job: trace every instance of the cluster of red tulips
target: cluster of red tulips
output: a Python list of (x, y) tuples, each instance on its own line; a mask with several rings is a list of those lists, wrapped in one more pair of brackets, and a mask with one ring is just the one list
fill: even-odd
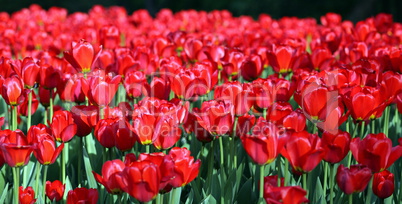
[(380, 14), (354, 24), (333, 13), (322, 16), (319, 24), (315, 19), (283, 18), (276, 20), (263, 13), (256, 21), (249, 16), (233, 17), (229, 11), (183, 11), (176, 13), (164, 8), (153, 19), (146, 10), (139, 10), (128, 15), (124, 8), (95, 6), (89, 12), (68, 14), (67, 10), (55, 7), (45, 10), (35, 5), (12, 14), (0, 13), (0, 128), (0, 202), (27, 203), (65, 202), (70, 203), (202, 203), (318, 203), (371, 202), (402, 203), (402, 160), (402, 125), (400, 121), (402, 110), (402, 24), (394, 22), (391, 15)]

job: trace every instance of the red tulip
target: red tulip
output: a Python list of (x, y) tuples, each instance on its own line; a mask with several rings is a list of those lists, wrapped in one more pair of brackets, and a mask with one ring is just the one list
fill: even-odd
[(146, 75), (141, 71), (130, 71), (128, 72), (127, 72), (124, 78), (124, 84), (123, 82), (128, 97), (133, 98), (137, 98), (141, 96), (143, 88), (147, 82)]
[(54, 139), (51, 137), (45, 137), (37, 143), (36, 149), (34, 151), (34, 155), (37, 159), (42, 165), (48, 165), (53, 164), (61, 152), (64, 146), (64, 142), (56, 148)]
[(322, 135), (322, 141), (321, 145), (324, 150), (324, 157), (323, 159), (328, 162), (333, 164), (335, 163), (339, 163), (348, 154), (351, 137), (349, 133), (347, 132), (341, 131), (337, 132), (339, 133), (333, 134), (330, 132), (325, 131)]
[(387, 138), (383, 132), (378, 134), (369, 134), (362, 140), (359, 138), (354, 138), (350, 144), (350, 148), (352, 152), (354, 158), (361, 164), (365, 165), (370, 168), (374, 172), (380, 172), (386, 169), (392, 165), (395, 161), (401, 157), (402, 153), (402, 143), (392, 148), (392, 143), (391, 139)]
[(249, 84), (242, 84), (237, 81), (233, 81), (235, 82), (227, 82), (225, 83), (220, 86), (215, 87), (214, 95), (214, 99), (221, 100), (227, 100), (231, 102), (234, 106), (235, 114), (236, 116), (240, 116), (246, 114), (251, 108), (253, 104), (253, 101), (254, 95)]
[(170, 115), (160, 116), (158, 125), (156, 127), (159, 133), (159, 137), (158, 135), (153, 143), (153, 144), (155, 148), (160, 150), (163, 149), (167, 149), (171, 147), (181, 138), (181, 134), (182, 132), (178, 125), (178, 120), (172, 115)]
[(236, 128), (236, 136), (238, 137), (242, 137), (242, 136), (247, 134), (255, 124), (256, 122), (256, 117), (253, 115), (246, 114), (243, 116), (238, 117), (238, 122)]
[(296, 132), (292, 133), (288, 139), (286, 144), (281, 153), (290, 163), (293, 169), (297, 173), (304, 173), (312, 171), (320, 162), (322, 160), (324, 151), (321, 145), (321, 139), (315, 134), (311, 134), (305, 131), (300, 132)]
[(53, 135), (58, 142), (69, 142), (77, 132), (77, 126), (74, 122), (74, 121), (73, 117), (71, 113), (67, 111), (56, 111), (53, 116), (51, 126), (50, 124), (53, 134)]
[(24, 134), (21, 130), (18, 129), (14, 131), (6, 130), (0, 131), (0, 148), (2, 152), (5, 162), (11, 167), (19, 167), (27, 165), (29, 161), (32, 151), (37, 147), (29, 144), (27, 139)]
[(252, 89), (255, 95), (255, 108), (260, 109), (268, 109), (274, 102), (278, 101), (287, 102), (293, 94), (294, 90), (294, 86), (288, 81), (282, 78), (272, 77), (265, 79), (257, 79), (252, 82)]
[(20, 61), (19, 60), (20, 64), (11, 64), (13, 68), (13, 69), (23, 80), (25, 87), (29, 89), (33, 88), (37, 80), (37, 76), (40, 70), (40, 67), (36, 63), (32, 57), (25, 57), (22, 62)]
[(267, 203), (268, 204), (276, 204), (280, 203), (287, 204), (294, 204), (307, 203), (310, 201), (305, 197), (307, 194), (307, 192), (299, 186), (290, 186), (282, 187), (272, 186), (268, 186), (264, 188), (264, 198)]
[(122, 190), (119, 185), (117, 179), (117, 175), (124, 170), (125, 166), (125, 165), (121, 160), (115, 159), (117, 160), (107, 161), (105, 162), (102, 167), (102, 176), (94, 172), (95, 171), (92, 172), (97, 182), (103, 185), (110, 194), (119, 194), (123, 191)]
[(46, 64), (44, 65), (42, 65), (39, 73), (38, 76), (40, 84), (40, 86), (46, 89), (51, 89), (55, 88), (59, 86), (61, 82), (61, 77), (62, 73), (61, 69), (53, 67), (53, 66)]
[(336, 176), (336, 180), (339, 187), (345, 194), (351, 194), (357, 192), (362, 192), (367, 186), (371, 178), (372, 174), (369, 168), (366, 167), (362, 165), (351, 165), (350, 169), (345, 167), (344, 167), (342, 163), (338, 168)]
[(282, 125), (283, 123), (283, 119), (292, 112), (292, 107), (290, 103), (286, 102), (274, 102), (271, 107), (267, 110), (267, 114), (266, 119), (271, 122), (277, 125)]
[(104, 46), (104, 48), (109, 49), (113, 49), (119, 46), (120, 42), (120, 35), (119, 28), (114, 25), (106, 25), (99, 29), (99, 40), (100, 44)]
[(296, 58), (296, 49), (290, 46), (274, 46), (272, 50), (273, 51), (268, 51), (267, 55), (269, 63), (272, 67), (275, 72), (280, 73), (285, 73), (292, 72), (294, 68), (293, 69), (293, 64)]
[(213, 136), (205, 129), (199, 124), (196, 117), (193, 113), (189, 113), (187, 119), (183, 125), (184, 128), (187, 133), (191, 133), (193, 132), (195, 136), (200, 142), (207, 143), (212, 141), (213, 140)]
[(70, 51), (65, 51), (64, 54), (65, 59), (75, 68), (78, 72), (87, 73), (91, 71), (94, 63), (97, 59), (101, 50), (100, 48), (98, 52), (95, 52), (95, 50), (93, 46), (88, 42), (82, 39), (78, 42), (72, 42), (72, 50)]
[(171, 90), (170, 81), (166, 80), (162, 78), (157, 77), (153, 77), (153, 78), (150, 84), (145, 84), (143, 90), (145, 96), (151, 97), (155, 97), (160, 99), (167, 100), (169, 99), (169, 95)]
[(132, 148), (135, 142), (136, 136), (130, 128), (129, 123), (125, 119), (119, 118), (106, 118), (108, 119), (103, 119), (99, 121), (95, 128), (94, 137), (99, 141), (101, 145), (107, 148), (111, 148), (115, 146), (122, 151), (126, 151)]
[(19, 203), (22, 204), (34, 204), (36, 201), (35, 197), (35, 193), (32, 187), (30, 187), (30, 186), (24, 189), (21, 185), (19, 188)]
[(74, 122), (77, 126), (77, 130), (76, 135), (81, 137), (86, 136), (91, 133), (97, 123), (99, 119), (99, 111), (98, 107), (94, 106), (89, 106), (82, 105), (78, 106), (74, 106), (71, 108), (71, 112), (74, 120)]
[(129, 164), (119, 175), (117, 179), (121, 189), (126, 192), (131, 196), (141, 202), (148, 202), (154, 199), (157, 195), (159, 191), (159, 186), (161, 178), (160, 170), (157, 165), (149, 161), (136, 161)]
[(85, 101), (85, 94), (82, 89), (82, 82), (81, 78), (83, 78), (83, 74), (79, 73), (74, 75), (73, 75), (69, 78), (62, 81), (57, 89), (61, 100), (69, 102), (82, 103), (86, 102)]
[[(18, 107), (18, 112), (23, 116), (28, 116), (28, 103), (29, 105), (28, 99), (28, 95), (26, 100), (21, 104)], [(31, 111), (31, 115), (33, 115), (36, 111), (38, 107), (39, 103), (36, 97), (36, 95), (34, 91), (32, 91)], [(29, 94), (28, 92), (27, 94)]]
[(394, 174), (387, 170), (384, 170), (384, 171), (377, 173), (374, 174), (373, 184), (372, 187), (374, 194), (378, 196), (379, 198), (384, 199), (391, 196), (393, 194), (394, 190)]
[(283, 118), (283, 124), (284, 128), (288, 129), (293, 130), (296, 132), (300, 132), (304, 130), (305, 130), (306, 124), (306, 118), (303, 113), (301, 109), (297, 109), (293, 111), (288, 115)]
[(102, 108), (109, 105), (117, 92), (121, 77), (120, 75), (114, 76), (107, 74), (103, 71), (99, 70), (93, 73), (94, 75), (89, 76), (87, 80), (82, 78), (82, 89), (85, 94), (90, 102), (95, 105), (102, 107)]
[(2, 86), (2, 96), (5, 101), (8, 105), (16, 106), (24, 102), (26, 99), (27, 92), (24, 89), (23, 81), (18, 76), (14, 75), (5, 79)]
[(202, 102), (201, 109), (195, 109), (193, 110), (198, 122), (204, 129), (208, 130), (211, 134), (216, 136), (220, 136), (224, 135), (228, 133), (232, 130), (232, 126), (234, 119), (234, 107), (230, 102), (218, 100), (212, 100), (208, 101)]
[(282, 149), (286, 141), (286, 137), (279, 134), (278, 128), (272, 123), (267, 121), (261, 117), (257, 120), (257, 124), (253, 127), (251, 135), (240, 136), (244, 148), (253, 161), (259, 165), (263, 165), (268, 164), (275, 160), (278, 155)]
[(174, 188), (181, 187), (186, 185), (192, 181), (198, 176), (199, 170), (202, 161), (198, 160), (194, 161), (194, 157), (190, 156), (191, 152), (186, 148), (173, 147), (169, 152), (169, 154), (173, 160), (174, 164), (173, 176), (169, 184)]
[(263, 64), (261, 56), (257, 55), (251, 55), (251, 56), (246, 58), (243, 62), (241, 66), (241, 74), (244, 79), (248, 81), (252, 81), (260, 76), (263, 70)]
[(171, 85), (172, 90), (180, 99), (189, 100), (196, 96), (206, 95), (211, 89), (212, 84), (211, 78), (211, 74), (207, 66), (203, 64), (196, 64), (190, 69), (181, 69), (177, 70), (172, 80)]
[(56, 180), (52, 182), (48, 181), (46, 181), (46, 195), (49, 199), (49, 200), (53, 201), (53, 200), (57, 202), (61, 200), (63, 197), (65, 189), (65, 184), (62, 184), (61, 181), (57, 180)]
[[(52, 99), (54, 100), (56, 95), (54, 94), (53, 90), (45, 89), (44, 87), (40, 86), (38, 90), (39, 102), (46, 108), (48, 108), (50, 106), (50, 102), (51, 92), (52, 94)], [(55, 105), (54, 106), (55, 108)]]
[(82, 203), (91, 204), (96, 204), (98, 201), (98, 190), (96, 189), (88, 189), (83, 187), (81, 188), (76, 188), (72, 190), (69, 191), (67, 197), (67, 204), (78, 204)]

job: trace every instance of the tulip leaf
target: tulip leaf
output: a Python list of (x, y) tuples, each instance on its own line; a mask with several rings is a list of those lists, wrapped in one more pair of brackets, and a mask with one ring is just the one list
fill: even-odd
[(324, 203), (322, 204), (326, 203), (326, 202), (325, 198), (322, 197), (323, 193), (322, 185), (320, 179), (317, 179), (316, 185), (314, 191), (311, 191), (310, 194), (314, 194), (313, 202), (311, 203)]
[(194, 190), (192, 189), (189, 194), (185, 203), (186, 204), (190, 204), (194, 203)]
[(252, 199), (253, 192), (252, 191), (253, 179), (251, 178), (249, 178), (242, 186), (239, 191), (237, 198), (237, 203), (251, 203)]
[(9, 183), (7, 183), (4, 188), (0, 198), (0, 203), (6, 203), (4, 202), (7, 196), (7, 195), (11, 195), (13, 193), (8, 193), (8, 189)]
[(68, 192), (73, 189), (71, 183), (69, 176), (66, 176), (65, 190), (64, 193), (63, 198), (66, 199)]
[(215, 198), (210, 194), (211, 195), (208, 195), (205, 199), (201, 201), (201, 204), (216, 204), (217, 202)]
[(92, 173), (92, 169), (89, 157), (85, 148), (83, 148), (83, 152), (84, 162), (87, 178), (89, 187), (92, 188), (97, 188), (97, 184), (94, 177)]

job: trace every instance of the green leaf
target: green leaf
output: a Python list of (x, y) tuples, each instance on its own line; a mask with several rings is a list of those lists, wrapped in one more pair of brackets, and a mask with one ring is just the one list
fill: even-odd
[(210, 194), (211, 195), (208, 195), (202, 202), (201, 200), (201, 204), (216, 204), (217, 202), (215, 198)]
[(310, 189), (310, 190), (309, 194), (313, 194), (314, 198), (313, 197), (313, 202), (311, 203), (323, 203), (325, 204), (326, 202), (325, 198), (322, 197), (323, 193), (323, 190), (322, 185), (320, 179), (317, 179), (317, 180), (316, 184), (315, 189)]
[(237, 198), (237, 203), (251, 203), (252, 199), (252, 195), (253, 195), (252, 191), (253, 179), (251, 178), (249, 178), (243, 185), (240, 189)]
[(92, 171), (92, 169), (89, 157), (88, 156), (87, 152), (84, 147), (83, 149), (84, 163), (87, 177), (89, 188), (97, 188), (97, 184), (95, 179), (94, 178)]
[(6, 203), (4, 202), (7, 196), (8, 195), (6, 194), (11, 195), (11, 193), (8, 193), (8, 188), (9, 184), (8, 182), (5, 186), (0, 198), (0, 203)]

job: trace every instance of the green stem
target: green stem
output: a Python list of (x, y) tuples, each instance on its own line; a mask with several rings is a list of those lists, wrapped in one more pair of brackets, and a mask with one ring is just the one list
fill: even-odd
[(371, 129), (371, 133), (374, 134), (375, 132), (375, 120), (371, 121), (371, 125), (370, 123)]
[(370, 204), (371, 202), (372, 192), (372, 188), (373, 180), (374, 176), (372, 176), (368, 185), (368, 192), (366, 198), (366, 202), (364, 203), (368, 203)]
[(31, 125), (31, 121), (32, 115), (31, 117), (32, 112), (31, 108), (32, 104), (32, 94), (33, 90), (31, 90), (28, 97), (28, 108), (27, 123), (27, 132), (30, 129)]
[(259, 204), (264, 203), (263, 192), (264, 194), (264, 178), (265, 168), (264, 170), (265, 165), (261, 165), (260, 168), (260, 174), (259, 189), (259, 200), (258, 202)]
[(330, 179), (329, 177), (330, 181), (330, 204), (333, 204), (333, 200), (334, 194), (333, 196), (334, 184), (334, 175), (335, 177), (334, 172), (335, 168), (334, 164), (331, 164), (330, 167)]
[(289, 183), (289, 163), (285, 158), (284, 162), (285, 162), (284, 177), (284, 184), (286, 187)]
[(77, 153), (78, 159), (78, 164), (77, 173), (78, 187), (81, 183), (81, 176), (82, 178), (81, 172), (83, 156), (83, 147), (84, 149), (83, 142), (83, 138), (81, 137), (79, 137), (79, 141), (78, 154)]
[(53, 105), (53, 89), (50, 89), (50, 107), (49, 105), (50, 109), (50, 113), (49, 118), (51, 121), (53, 117), (53, 108), (54, 110)]
[(146, 154), (150, 153), (150, 145), (145, 145), (145, 153), (148, 153)]
[(99, 117), (100, 119), (104, 119), (104, 107), (99, 107)]
[(172, 193), (171, 204), (176, 204), (180, 203), (181, 191), (181, 187), (177, 187), (179, 188), (174, 188), (172, 191)]
[(222, 75), (221, 77), (222, 73), (222, 70), (219, 69), (218, 72), (218, 85), (221, 85), (222, 83)]
[(208, 165), (208, 169), (206, 185), (208, 189), (207, 190), (207, 194), (210, 194), (212, 191), (212, 179), (213, 175), (214, 158), (214, 142), (210, 142), (211, 146), (209, 151), (208, 154), (208, 160), (209, 164)]
[(122, 202), (122, 198), (123, 196), (122, 195), (124, 194), (120, 193), (118, 196), (118, 203), (121, 204)]
[(364, 132), (365, 126), (364, 128), (365, 124), (365, 121), (362, 121), (361, 126), (360, 138), (363, 139), (364, 137)]
[(237, 138), (236, 131), (238, 122), (238, 118), (236, 115), (233, 127), (232, 141), (231, 146), (232, 153), (233, 169), (236, 169), (237, 167), (237, 153), (236, 136)]
[(68, 151), (68, 143), (64, 143), (64, 148), (62, 149), (61, 162), (61, 179), (63, 184), (65, 184), (66, 178), (66, 158)]
[(303, 184), (302, 184), (304, 189), (305, 189), (307, 193), (306, 197), (308, 198), (309, 197), (309, 193), (307, 185), (307, 173), (304, 173), (302, 176)]
[(352, 204), (353, 202), (353, 193), (348, 195), (348, 201), (349, 199), (348, 204)]
[(385, 116), (384, 120), (385, 118), (384, 127), (384, 133), (388, 138), (388, 131), (389, 123), (390, 111), (390, 107), (388, 107), (390, 106), (386, 107), (385, 111), (385, 115), (384, 118)]
[(36, 169), (35, 167), (36, 174), (35, 189), (34, 187), (35, 192), (39, 192), (39, 185), (40, 179), (41, 165), (38, 160), (36, 163)]
[(323, 191), (323, 199), (325, 203), (326, 201), (326, 194), (327, 190), (328, 174), (328, 162), (325, 162), (324, 167), (324, 176)]
[(18, 111), (17, 106), (13, 106), (11, 107), (12, 111), (12, 129), (13, 131), (17, 129), (18, 127), (17, 116), (18, 118)]
[(12, 168), (13, 174), (14, 183), (13, 186), (14, 187), (13, 194), (13, 202), (14, 204), (18, 204), (19, 202), (19, 178), (20, 176), (19, 167), (14, 167)]
[(221, 175), (220, 173), (221, 189), (221, 203), (225, 203), (224, 200), (224, 188), (226, 181), (225, 177), (224, 164), (224, 158), (223, 141), (223, 136), (219, 136), (219, 140), (220, 154), (220, 169)]
[(267, 109), (265, 107), (263, 110), (263, 118), (266, 119), (267, 111)]
[(46, 180), (48, 168), (50, 166), (46, 165), (44, 167), (44, 172), (42, 178), (42, 182), (43, 186), (42, 187), (43, 189), (42, 200), (45, 201), (46, 195)]
[(161, 200), (164, 200), (160, 197), (162, 197), (162, 195), (158, 193), (157, 197), (156, 198), (156, 204), (161, 204)]

